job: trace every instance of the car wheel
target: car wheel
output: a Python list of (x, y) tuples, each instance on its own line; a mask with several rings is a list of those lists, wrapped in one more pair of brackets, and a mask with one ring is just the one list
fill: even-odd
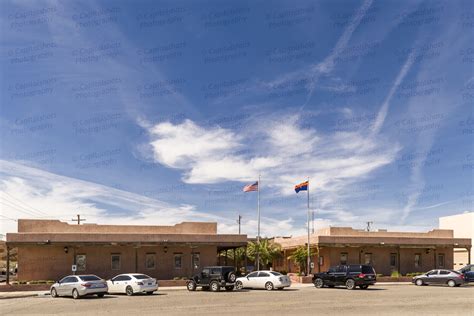
[(187, 286), (188, 291), (195, 291), (197, 286), (196, 287), (196, 283), (193, 281), (188, 281)]
[(77, 289), (75, 289), (72, 291), (72, 295), (73, 299), (79, 299), (80, 297), (79, 293), (78, 293)]
[(54, 298), (58, 297), (57, 292), (55, 288), (52, 288), (50, 294), (52, 295), (50, 296)]
[(105, 294), (104, 293), (100, 293), (96, 295), (100, 298), (103, 298)]
[(234, 283), (236, 280), (236, 274), (233, 272), (229, 272), (231, 273), (228, 273), (227, 277), (227, 281), (231, 283)]
[(243, 283), (241, 281), (237, 281), (236, 283), (235, 281), (235, 288), (238, 290), (242, 290), (244, 287)]
[(210, 284), (210, 288), (212, 292), (216, 292), (220, 291), (220, 286), (217, 281), (212, 281)]
[(368, 289), (369, 286), (367, 285), (360, 285), (360, 287), (359, 285), (360, 289)]
[(417, 279), (415, 282), (415, 283), (417, 286), (421, 286), (425, 284), (424, 283), (422, 279)]
[(226, 286), (225, 289), (227, 291), (232, 291), (234, 289), (234, 285), (230, 285), (232, 286)]
[(152, 295), (153, 293), (153, 291), (149, 291), (145, 293), (148, 295)]
[(131, 296), (133, 295), (133, 288), (131, 286), (127, 286), (126, 289), (126, 295)]
[(449, 287), (453, 287), (456, 286), (456, 282), (453, 280), (449, 280), (447, 283)]
[(315, 278), (314, 284), (316, 288), (323, 288), (324, 284), (324, 282), (321, 278), (317, 278), (316, 280)]
[(267, 282), (265, 285), (265, 289), (269, 291), (273, 290), (274, 288), (274, 286), (272, 282)]
[(351, 290), (355, 289), (355, 281), (352, 279), (348, 279), (345, 284), (347, 289)]

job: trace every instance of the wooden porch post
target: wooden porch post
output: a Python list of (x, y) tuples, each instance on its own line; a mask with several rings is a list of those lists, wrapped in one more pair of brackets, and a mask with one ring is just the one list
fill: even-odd
[(466, 247), (466, 248), (468, 252), (468, 264), (469, 264), (473, 263), (471, 261), (471, 247)]
[(397, 267), (398, 273), (401, 275), (402, 274), (401, 269), (401, 250), (399, 245), (397, 248)]
[(10, 283), (10, 248), (8, 245), (6, 248), (7, 252), (6, 263), (6, 284), (9, 285)]

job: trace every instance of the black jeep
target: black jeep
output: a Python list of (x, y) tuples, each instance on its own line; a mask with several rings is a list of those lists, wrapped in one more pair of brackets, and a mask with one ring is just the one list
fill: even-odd
[(346, 288), (351, 290), (358, 286), (362, 289), (367, 289), (369, 285), (374, 285), (376, 282), (376, 273), (372, 266), (356, 264), (354, 265), (341, 265), (332, 267), (326, 272), (315, 274), (313, 278), (313, 283), (317, 289), (325, 286), (332, 287), (339, 285), (344, 285)]
[(236, 275), (234, 267), (230, 266), (211, 266), (209, 267), (204, 267), (201, 273), (197, 274), (187, 281), (187, 289), (190, 291), (195, 291), (198, 286), (201, 286), (204, 291), (209, 289), (214, 292), (220, 291), (222, 287), (231, 292), (234, 288), (234, 284), (236, 280)]

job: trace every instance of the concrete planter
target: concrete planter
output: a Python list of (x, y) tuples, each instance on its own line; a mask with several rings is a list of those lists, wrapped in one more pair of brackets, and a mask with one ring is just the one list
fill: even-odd
[(312, 276), (299, 276), (295, 274), (291, 273), (289, 273), (288, 276), (289, 276), (291, 281), (295, 283), (303, 283), (305, 284), (312, 283)]
[(187, 280), (158, 280), (158, 283), (159, 287), (167, 287), (182, 286), (186, 286), (186, 284)]

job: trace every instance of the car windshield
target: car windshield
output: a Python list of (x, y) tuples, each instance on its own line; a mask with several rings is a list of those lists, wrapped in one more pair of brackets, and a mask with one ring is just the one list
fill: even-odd
[(143, 274), (135, 274), (137, 275), (132, 275), (137, 279), (141, 279), (139, 280), (143, 279), (147, 279), (152, 278), (148, 276)]
[(272, 272), (270, 273), (276, 276), (281, 276), (281, 273), (276, 272)]
[(94, 275), (87, 275), (83, 276), (79, 276), (79, 278), (83, 281), (94, 281), (101, 280), (100, 278)]

